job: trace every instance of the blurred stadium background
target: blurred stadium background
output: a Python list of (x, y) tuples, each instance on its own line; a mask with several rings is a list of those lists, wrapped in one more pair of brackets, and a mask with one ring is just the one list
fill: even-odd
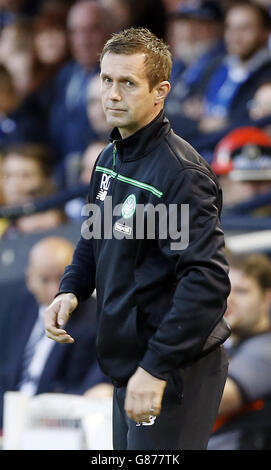
[[(174, 130), (193, 145), (212, 166), (220, 180), (224, 199), (222, 222), (228, 249), (240, 253), (262, 252), (271, 255), (271, 48), (270, 24), (271, 0), (257, 0), (251, 1), (267, 14), (256, 13), (254, 22), (246, 25), (246, 13), (232, 17), (231, 10), (238, 2), (227, 0), (209, 2), (188, 0), (146, 0), (138, 2), (131, 0), (95, 0), (91, 2), (66, 0), (0, 0), (0, 393), (6, 392), (4, 374), (8, 359), (9, 328), (10, 313), (25, 283), (25, 273), (31, 248), (37, 241), (48, 236), (61, 236), (76, 244), (82, 224), (81, 209), (86, 199), (91, 170), (100, 150), (107, 144), (109, 131), (100, 104), (97, 55), (107, 37), (113, 32), (128, 26), (146, 26), (168, 43), (173, 55), (172, 90), (166, 105), (166, 112)], [(82, 396), (67, 396), (67, 402), (61, 394), (31, 397), (27, 404), (20, 395), (9, 393), (6, 399), (6, 432), (2, 441), (2, 448), (37, 448), (57, 442), (60, 448), (70, 442), (77, 448), (110, 448), (110, 397), (97, 402)], [(19, 414), (28, 407), (28, 424), (23, 424)], [(58, 436), (59, 429), (66, 430), (66, 444)], [(39, 429), (40, 437), (33, 438), (33, 429)], [(59, 414), (59, 399), (64, 412)]]

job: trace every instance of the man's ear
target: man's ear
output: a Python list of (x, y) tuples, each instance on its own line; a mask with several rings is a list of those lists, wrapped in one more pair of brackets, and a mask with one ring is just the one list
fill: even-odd
[(156, 95), (155, 104), (159, 104), (163, 103), (170, 91), (171, 87), (170, 83), (167, 81), (161, 81), (156, 87)]

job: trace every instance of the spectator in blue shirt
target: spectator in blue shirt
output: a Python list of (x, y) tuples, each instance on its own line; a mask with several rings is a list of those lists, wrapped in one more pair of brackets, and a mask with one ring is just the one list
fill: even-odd
[(237, 125), (249, 118), (247, 104), (261, 84), (271, 78), (271, 55), (268, 43), (271, 22), (269, 12), (259, 5), (248, 2), (244, 3), (240, 2), (230, 7), (226, 15), (225, 28), (225, 39), (227, 50), (227, 55), (221, 64), (214, 72), (209, 82), (203, 105), (203, 114), (199, 127), (202, 132), (213, 132), (231, 125)]
[(209, 78), (213, 71), (221, 61), (225, 54), (225, 50), (223, 38), (223, 12), (221, 7), (217, 1), (204, 0), (198, 5), (184, 5), (180, 3), (177, 9), (169, 14), (168, 25), (168, 42), (170, 43), (174, 59), (171, 80), (172, 88), (166, 103), (167, 111), (171, 113), (182, 113), (191, 119), (198, 118), (199, 98), (201, 99)]

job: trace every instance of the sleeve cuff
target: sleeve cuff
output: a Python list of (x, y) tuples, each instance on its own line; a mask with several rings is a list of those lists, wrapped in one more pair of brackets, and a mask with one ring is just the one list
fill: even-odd
[(139, 366), (155, 377), (159, 379), (167, 381), (169, 377), (170, 373), (170, 369), (166, 370), (164, 369), (166, 368), (161, 365), (161, 358), (155, 354), (155, 353), (150, 350), (148, 350), (142, 360), (139, 364)]

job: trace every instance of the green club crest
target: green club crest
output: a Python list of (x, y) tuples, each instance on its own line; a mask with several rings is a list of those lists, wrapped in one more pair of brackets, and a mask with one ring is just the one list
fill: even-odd
[(134, 194), (130, 194), (125, 200), (122, 206), (122, 217), (125, 218), (130, 218), (134, 213), (136, 209), (136, 198)]

